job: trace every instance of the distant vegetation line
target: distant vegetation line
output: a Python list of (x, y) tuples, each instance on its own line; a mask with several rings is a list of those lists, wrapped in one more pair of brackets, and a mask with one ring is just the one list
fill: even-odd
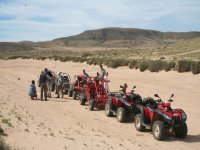
[[(163, 56), (159, 59), (155, 60), (151, 60), (147, 58), (137, 59), (133, 59), (121, 57), (106, 56), (107, 57), (98, 57), (102, 55), (95, 54), (94, 56), (90, 54), (92, 53), (86, 52), (77, 53), (75, 52), (71, 52), (71, 54), (65, 55), (57, 53), (58, 54), (53, 54), (48, 52), (40, 53), (39, 54), (35, 52), (30, 54), (30, 53), (17, 54), (8, 56), (0, 57), (2, 59), (19, 59), (17, 58), (25, 59), (29, 59), (42, 60), (49, 59), (57, 61), (58, 60), (62, 62), (66, 62), (68, 61), (84, 63), (85, 62), (90, 65), (98, 65), (103, 64), (111, 68), (117, 68), (121, 66), (127, 66), (131, 69), (138, 69), (142, 72), (148, 70), (151, 72), (158, 72), (163, 70), (168, 71), (172, 70), (180, 72), (190, 72), (190, 71), (194, 74), (199, 74), (200, 72), (200, 61), (188, 60), (166, 60)], [(117, 56), (117, 52), (116, 55)]]

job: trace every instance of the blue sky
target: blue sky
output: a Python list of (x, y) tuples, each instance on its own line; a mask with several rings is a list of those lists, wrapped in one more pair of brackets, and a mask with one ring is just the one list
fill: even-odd
[(51, 40), (56, 38), (69, 36), (78, 34), (83, 31), (107, 27), (122, 27), (135, 28), (152, 29), (162, 31), (175, 31), (179, 32), (194, 31), (200, 31), (200, 0), (0, 0), (0, 41), (20, 41), (24, 40), (41, 41)]

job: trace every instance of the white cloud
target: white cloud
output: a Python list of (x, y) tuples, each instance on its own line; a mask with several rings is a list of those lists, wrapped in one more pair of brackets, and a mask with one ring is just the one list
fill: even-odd
[[(84, 1), (76, 0), (33, 0), (29, 1), (25, 0), (4, 0), (2, 3), (0, 0), (0, 41), (9, 41), (32, 40), (36, 41), (43, 40), (50, 40), (55, 38), (77, 34), (85, 30), (106, 27), (132, 27), (154, 29), (164, 31), (179, 31), (200, 30), (199, 22), (200, 10), (200, 2), (197, 0), (169, 0), (165, 1), (157, 0), (116, 0), (101, 1), (97, 0), (82, 0)], [(4, 19), (1, 20), (2, 15)]]

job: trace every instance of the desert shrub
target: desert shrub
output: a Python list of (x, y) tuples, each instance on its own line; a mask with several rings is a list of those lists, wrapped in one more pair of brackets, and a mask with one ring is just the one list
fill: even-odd
[(191, 65), (191, 70), (193, 74), (197, 74), (200, 73), (200, 61), (196, 61), (198, 62), (192, 62)]
[(80, 63), (86, 62), (87, 60), (87, 58), (80, 57), (79, 60)]
[(97, 65), (97, 59), (93, 58), (91, 58), (87, 60), (87, 64), (92, 65), (92, 64)]
[(68, 61), (68, 58), (66, 57), (60, 57), (58, 58), (61, 62), (65, 62)]
[(103, 64), (106, 65), (108, 65), (110, 63), (110, 59), (108, 58), (104, 58), (103, 60)]
[(59, 56), (55, 55), (51, 57), (56, 61), (59, 60)]
[(0, 136), (0, 150), (11, 150), (10, 146), (9, 145), (5, 143), (4, 139)]
[(128, 65), (129, 68), (131, 69), (135, 68), (136, 64), (137, 64), (137, 60), (132, 60)]
[(84, 51), (81, 55), (81, 57), (87, 57), (91, 56), (91, 53), (85, 52)]
[(148, 70), (148, 62), (146, 61), (141, 61), (143, 62), (139, 63), (139, 68), (141, 72), (144, 72), (147, 68)]
[(22, 56), (19, 58), (24, 59), (31, 59), (33, 57), (29, 56)]
[(111, 59), (108, 65), (108, 67), (115, 68), (122, 66), (127, 66), (129, 62), (127, 61), (129, 60), (121, 59)]
[(176, 68), (178, 72), (186, 72), (191, 71), (191, 61), (187, 60), (179, 60), (177, 64)]
[(162, 60), (163, 59), (167, 59), (163, 56), (159, 58)]
[(22, 56), (12, 56), (8, 57), (8, 59), (17, 59), (21, 57)]
[(174, 62), (170, 62), (166, 64), (165, 69), (166, 72), (171, 70), (175, 68), (176, 63)]
[(76, 63), (77, 62), (79, 62), (79, 58), (81, 57), (74, 57), (73, 56), (72, 61)]
[(43, 56), (39, 56), (38, 59), (39, 60), (45, 60), (47, 58)]
[(153, 61), (149, 61), (149, 68), (150, 72), (158, 72), (165, 69), (166, 63), (165, 61), (159, 60), (151, 60)]
[(97, 62), (93, 65), (98, 65), (96, 64), (100, 65), (104, 63), (104, 60), (101, 58), (97, 59), (95, 59), (97, 60), (93, 62)]

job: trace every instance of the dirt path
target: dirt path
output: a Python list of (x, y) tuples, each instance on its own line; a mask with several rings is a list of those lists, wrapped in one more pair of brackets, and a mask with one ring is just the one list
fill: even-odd
[(111, 81), (110, 86), (111, 90), (118, 90), (119, 85), (127, 82), (129, 86), (136, 85), (137, 87), (136, 91), (144, 97), (151, 96), (156, 93), (163, 97), (168, 98), (171, 93), (175, 94), (175, 101), (173, 104), (174, 107), (179, 107), (185, 110), (188, 116), (187, 122), (189, 130), (186, 140), (181, 140), (171, 137), (162, 142), (156, 141), (150, 132), (146, 132), (140, 133), (136, 131), (133, 122), (123, 124), (118, 122), (115, 117), (109, 118), (106, 117), (103, 110), (99, 110), (92, 112), (88, 111), (87, 106), (80, 106), (79, 102), (65, 96), (65, 99), (56, 99), (54, 94), (53, 98), (46, 102), (37, 101), (31, 101), (27, 95), (27, 89), (32, 79), (36, 80), (41, 70), (46, 67), (55, 71), (59, 71), (68, 72), (71, 76), (75, 74), (81, 74), (83, 67), (90, 75), (94, 76), (99, 69), (99, 66), (90, 66), (85, 64), (76, 63), (62, 63), (57, 61), (13, 60), (6, 61), (0, 60), (0, 89), (1, 93), (0, 98), (0, 113), (1, 125), (6, 131), (8, 135), (5, 140), (14, 147), (27, 150), (33, 149), (37, 150), (88, 149), (90, 150), (94, 149), (127, 150), (133, 149), (137, 150), (144, 149), (156, 150), (162, 148), (163, 150), (168, 149), (185, 150), (192, 149), (196, 150), (200, 149), (200, 113), (199, 109), (200, 103), (200, 75), (193, 76), (191, 73), (178, 74), (177, 72), (166, 72), (154, 73), (146, 72), (142, 73), (136, 70), (131, 70), (127, 68), (111, 69), (106, 69), (109, 73), (109, 77)]

